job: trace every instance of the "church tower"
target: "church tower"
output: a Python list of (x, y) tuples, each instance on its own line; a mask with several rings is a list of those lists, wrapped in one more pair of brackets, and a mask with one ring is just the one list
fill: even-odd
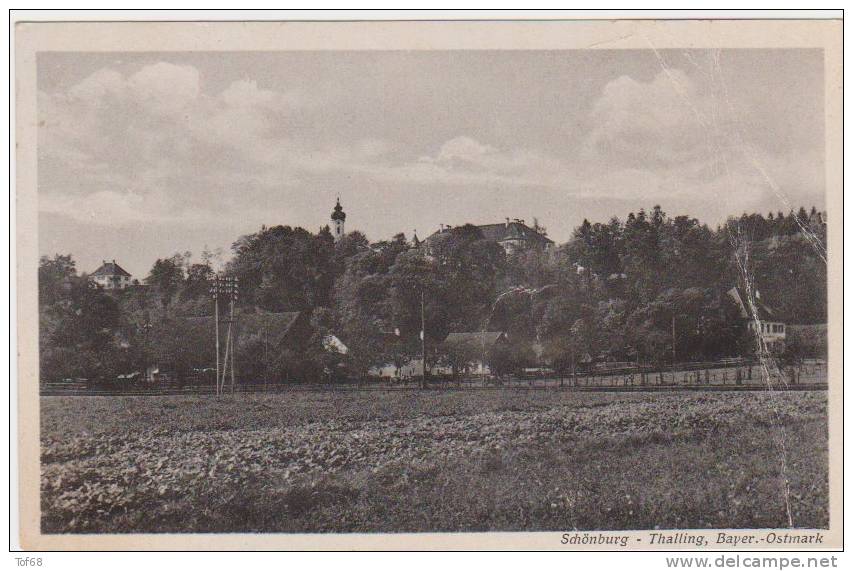
[(331, 215), (334, 240), (339, 241), (344, 236), (345, 232), (344, 225), (346, 216), (340, 203), (339, 197)]

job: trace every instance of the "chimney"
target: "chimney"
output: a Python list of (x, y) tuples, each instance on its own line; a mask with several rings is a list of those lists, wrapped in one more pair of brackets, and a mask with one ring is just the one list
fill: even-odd
[(508, 228), (509, 226), (510, 219), (511, 218), (507, 217), (505, 219), (505, 227)]

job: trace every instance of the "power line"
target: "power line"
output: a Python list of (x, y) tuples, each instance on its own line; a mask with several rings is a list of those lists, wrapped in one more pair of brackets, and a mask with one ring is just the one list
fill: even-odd
[[(232, 394), (235, 390), (236, 332), (236, 325), (237, 321), (234, 311), (235, 304), (239, 296), (239, 278), (231, 276), (215, 276), (210, 292), (214, 301), (215, 340), (216, 360), (216, 394), (220, 396), (224, 391), (230, 377), (230, 387)], [(226, 319), (220, 319), (219, 302), (221, 298), (228, 301), (228, 313)], [(224, 354), (222, 354), (220, 340), (220, 323), (227, 325)]]

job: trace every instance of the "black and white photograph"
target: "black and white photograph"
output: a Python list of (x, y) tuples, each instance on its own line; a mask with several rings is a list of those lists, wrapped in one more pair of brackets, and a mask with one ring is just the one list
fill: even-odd
[[(150, 29), (146, 48), (128, 28), (157, 24), (23, 24), (32, 46), (17, 70), (32, 87), (18, 95), (32, 115), (17, 117), (28, 133), (18, 159), (31, 173), (19, 189), (19, 294), (31, 304), (19, 316), (21, 338), (32, 350), (22, 360), (18, 394), (33, 406), (26, 431), (33, 437), (33, 492), (33, 537), (73, 549), (77, 538), (163, 536), (252, 535), (330, 538), (353, 549), (347, 537), (396, 536), (417, 550), (419, 535), (489, 541), (486, 532), (534, 532), (545, 549), (825, 549), (840, 524), (841, 506), (831, 484), (830, 413), (841, 387), (839, 290), (840, 260), (840, 24), (793, 21), (766, 28), (756, 21), (724, 35), (726, 23), (670, 22), (661, 28), (623, 21), (628, 31), (587, 22), (574, 46), (572, 22), (560, 23), (564, 44), (495, 45), (486, 22), (464, 24), (482, 48), (427, 41), (443, 24), (405, 23), (323, 23), (298, 50), (289, 34), (312, 23), (244, 23), (237, 41), (211, 45), (231, 24)], [(674, 46), (686, 25), (709, 31), (706, 40)], [(42, 26), (66, 27), (42, 48)], [(199, 31), (199, 49), (180, 39)], [(362, 40), (329, 39), (339, 29)], [(250, 44), (254, 29), (272, 44)]]

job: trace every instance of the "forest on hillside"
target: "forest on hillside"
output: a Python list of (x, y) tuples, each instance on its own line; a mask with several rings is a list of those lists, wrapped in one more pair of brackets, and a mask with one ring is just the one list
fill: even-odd
[[(563, 370), (582, 357), (638, 361), (653, 364), (749, 355), (755, 350), (755, 340), (746, 334), (736, 307), (725, 291), (749, 281), (777, 320), (788, 324), (825, 324), (827, 315), (826, 220), (817, 210), (735, 216), (713, 230), (689, 215), (669, 216), (658, 206), (604, 222), (582, 222), (568, 242), (545, 251), (529, 250), (510, 255), (470, 224), (453, 228), (438, 252), (427, 254), (402, 234), (375, 243), (356, 230), (336, 243), (327, 227), (313, 233), (300, 227), (274, 226), (238, 238), (220, 272), (240, 279), (239, 313), (302, 311), (310, 317), (312, 335), (297, 346), (270, 352), (252, 335), (239, 338), (241, 374), (268, 380), (321, 378), (332, 362), (342, 360), (352, 375), (361, 375), (371, 366), (420, 355), (422, 318), (429, 361), (449, 358), (441, 345), (449, 332), (502, 331), (513, 341), (506, 368), (537, 363)], [(39, 268), (40, 363), (42, 379), (85, 378), (107, 379), (157, 363), (169, 363), (180, 373), (211, 366), (210, 340), (194, 338), (184, 327), (187, 317), (212, 315), (210, 290), (216, 264), (207, 251), (197, 258), (186, 252), (156, 261), (142, 284), (120, 291), (103, 291), (78, 271), (70, 253), (41, 258)], [(329, 353), (322, 340), (332, 333), (350, 348), (346, 356)]]

